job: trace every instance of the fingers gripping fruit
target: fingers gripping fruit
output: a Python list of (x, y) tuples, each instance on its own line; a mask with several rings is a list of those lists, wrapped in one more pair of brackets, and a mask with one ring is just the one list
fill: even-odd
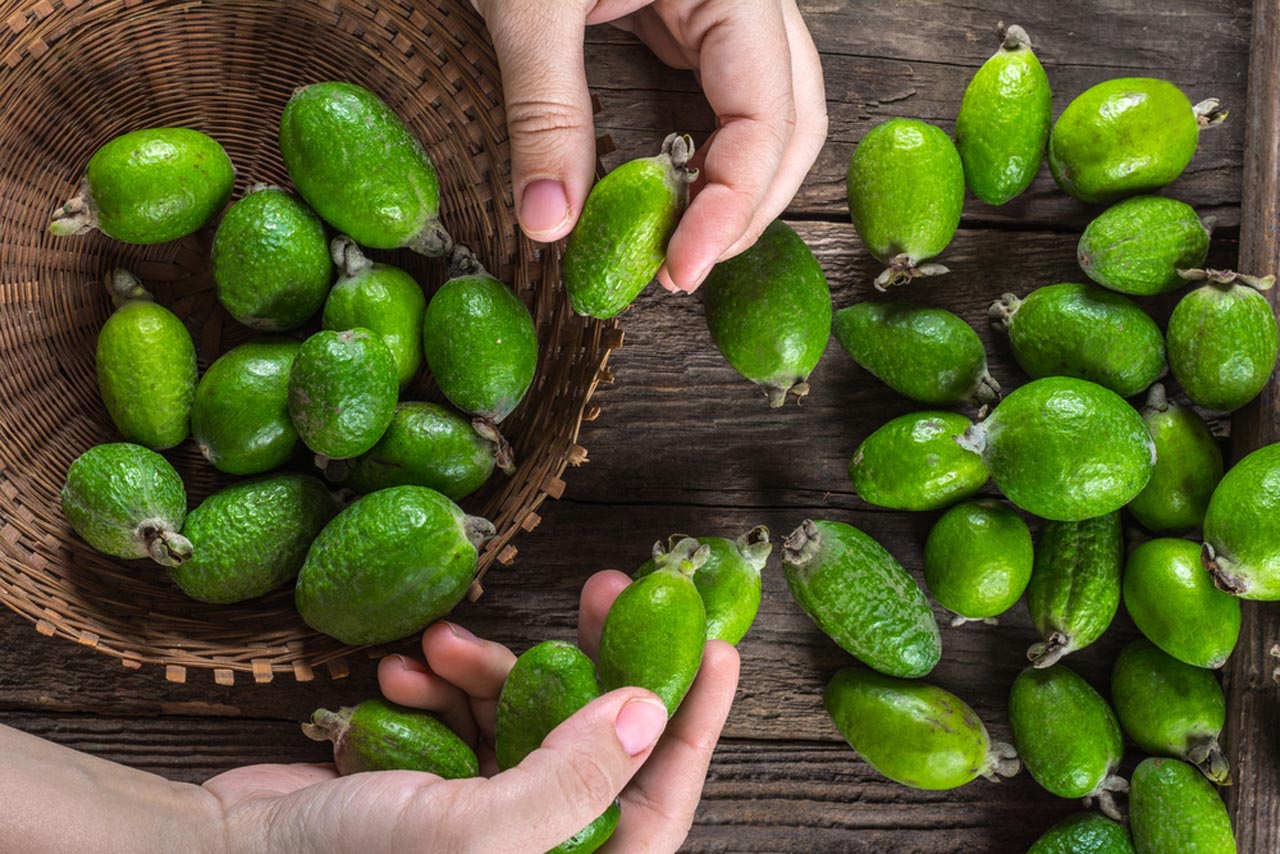
[(320, 709), (313, 713), (311, 721), (302, 725), (303, 733), (314, 741), (333, 741), (334, 761), (340, 775), (347, 775), (371, 771), (410, 770), (434, 774), (446, 779), (472, 778), (479, 775), (477, 758), (469, 746), (433, 714), (400, 706), (381, 699), (366, 700), (355, 707), (344, 707), (336, 712)]

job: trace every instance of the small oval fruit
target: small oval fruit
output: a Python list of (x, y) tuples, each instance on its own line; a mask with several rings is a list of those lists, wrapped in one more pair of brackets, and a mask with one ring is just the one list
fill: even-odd
[(981, 456), (960, 446), (956, 441), (974, 424), (961, 414), (943, 411), (927, 411), (899, 416), (876, 430), (859, 445), (849, 465), (849, 475), (858, 495), (869, 503), (894, 509), (919, 511), (939, 509), (976, 493), (987, 482), (989, 475)]
[(1121, 597), (1121, 575), (1124, 552), (1123, 534), (1118, 512), (1078, 522), (1045, 522), (1040, 529), (1031, 580), (1026, 590), (1028, 611), (1043, 639), (1029, 648), (1028, 657), (1036, 668), (1049, 667), (1066, 655), (1089, 646), (1105, 632), (1115, 616)]
[(916, 278), (949, 272), (942, 265), (922, 263), (940, 254), (949, 245), (959, 225), (964, 199), (965, 185), (963, 165), (953, 142), (941, 129), (916, 119), (892, 118), (869, 131), (854, 150), (847, 172), (847, 194), (852, 223), (870, 253), (888, 266), (875, 280), (878, 289), (907, 283)]
[(189, 434), (191, 409), (195, 393), (197, 369), (194, 343), (185, 325), (170, 311), (152, 301), (152, 296), (130, 272), (118, 268), (107, 276), (106, 286), (117, 308), (99, 331), (96, 353), (96, 369), (100, 392), (112, 420), (126, 440), (162, 451), (180, 444)]
[(434, 714), (397, 705), (381, 699), (370, 699), (353, 707), (343, 707), (337, 712), (321, 709), (314, 712), (310, 722), (302, 725), (303, 734), (315, 741), (333, 741), (334, 763), (340, 776), (372, 771), (409, 770), (430, 773), (446, 779), (472, 778), (479, 775), (478, 760), (471, 748)]
[(1013, 606), (1021, 597), (1031, 577), (1034, 557), (1032, 538), (1028, 527), (1018, 514), (1002, 503), (991, 499), (982, 499), (953, 506), (933, 526), (926, 542), (924, 556), (924, 575), (929, 591), (938, 603), (957, 615), (953, 626), (972, 620), (985, 620), (990, 622)]
[(811, 250), (788, 224), (775, 219), (750, 249), (714, 267), (702, 287), (705, 318), (713, 340), (730, 365), (745, 377), (763, 388), (772, 407), (782, 406), (790, 392), (800, 398), (809, 392), (807, 379), (820, 360), (831, 334), (832, 304), (826, 277)]
[(844, 523), (807, 520), (784, 540), (782, 555), (788, 585), (794, 598), (816, 624), (835, 643), (873, 669), (891, 676), (910, 678), (924, 676), (932, 670), (941, 657), (941, 638), (933, 612), (920, 586), (878, 542), (858, 529)]
[(1026, 854), (1136, 854), (1129, 832), (1123, 824), (1095, 813), (1086, 812), (1075, 814), (1056, 824), (1033, 844)]
[(1176, 759), (1148, 758), (1138, 765), (1133, 774), (1129, 802), (1129, 819), (1134, 842), (1139, 854), (1235, 854), (1236, 848), (1229, 816), (1216, 788), (1193, 767)]
[(193, 233), (211, 221), (226, 205), (232, 193), (235, 171), (222, 145), (203, 133), (187, 128), (140, 129), (115, 137), (98, 149), (89, 161), (79, 194), (56, 210), (48, 231), (57, 236), (78, 235), (96, 228), (112, 238), (133, 244), (152, 244), (172, 241)]
[(1128, 508), (1138, 522), (1151, 532), (1184, 531), (1200, 527), (1213, 492), (1224, 473), (1222, 450), (1203, 419), (1193, 409), (1170, 402), (1161, 383), (1151, 387), (1142, 415), (1156, 446), (1156, 462), (1148, 485), (1129, 503)]
[(164, 566), (175, 566), (191, 556), (191, 544), (179, 533), (186, 515), (187, 502), (184, 484), (176, 470), (159, 454), (136, 444), (112, 443), (94, 446), (79, 456), (69, 467), (61, 494), (61, 505), (72, 527), (90, 546), (110, 556), (131, 559), (149, 557)]
[(339, 332), (327, 330), (312, 335), (301, 346), (295, 358), (288, 380), (288, 406), (291, 418), (300, 438), (315, 453), (331, 459), (346, 459), (358, 456), (371, 449), (384, 434), (395, 413), (398, 390), (394, 358), (378, 334), (368, 329), (357, 328)]
[(479, 546), (495, 532), (491, 522), (467, 514), (436, 491), (419, 486), (398, 486), (359, 498), (332, 519), (312, 543), (298, 577), (295, 599), (300, 613), (309, 626), (350, 645), (384, 643), (415, 633), (453, 609), (464, 596), (475, 574)]
[(996, 486), (1018, 507), (1042, 518), (1061, 521), (1078, 521), (1104, 515), (1125, 505), (1148, 484), (1155, 461), (1155, 445), (1142, 417), (1117, 394), (1094, 383), (1074, 378), (1052, 377), (1033, 381), (1009, 394), (986, 419), (970, 428), (960, 440), (961, 447), (981, 453)]
[(1148, 195), (1127, 199), (1111, 206), (1088, 225), (1078, 244), (1077, 256), (1080, 267), (1090, 279), (1111, 290), (1132, 295), (1151, 296), (1177, 290), (1186, 284), (1177, 271), (1201, 267), (1207, 257), (1214, 218), (1200, 219), (1192, 207), (1177, 200), (1161, 196)]
[(1252, 452), (1229, 470), (1215, 490), (1205, 516), (1203, 560), (1217, 587), (1245, 599), (1258, 600), (1280, 600), (1280, 444), (1271, 444)]
[(667, 245), (689, 201), (689, 186), (697, 177), (697, 170), (688, 166), (695, 149), (688, 135), (672, 134), (665, 139), (659, 156), (635, 159), (618, 166), (594, 185), (584, 205), (579, 220), (568, 240), (564, 256), (564, 284), (572, 307), (576, 314), (608, 320), (626, 309), (655, 277), (666, 256)]

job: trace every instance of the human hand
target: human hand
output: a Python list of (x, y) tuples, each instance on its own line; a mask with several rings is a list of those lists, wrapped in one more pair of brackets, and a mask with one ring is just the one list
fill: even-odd
[(794, 0), (472, 0), (490, 29), (501, 68), (512, 152), (513, 186), (520, 223), (530, 238), (548, 243), (567, 235), (575, 224), (592, 182), (595, 161), (594, 132), (583, 54), (584, 26), (609, 22), (638, 36), (665, 64), (694, 71), (717, 118), (718, 127), (692, 161), (701, 170), (692, 201), (668, 247), (667, 260), (657, 277), (668, 290), (695, 291), (715, 263), (746, 250), (791, 201), (826, 140), (827, 116), (821, 64), (814, 44)]

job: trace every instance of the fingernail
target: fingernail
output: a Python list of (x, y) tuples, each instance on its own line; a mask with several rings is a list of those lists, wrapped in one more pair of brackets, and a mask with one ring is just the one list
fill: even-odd
[(567, 195), (564, 186), (558, 181), (550, 179), (541, 179), (529, 183), (525, 188), (522, 198), (519, 216), (521, 224), (528, 235), (535, 238), (540, 235), (553, 233), (563, 225), (569, 214)]
[(462, 640), (470, 642), (477, 642), (480, 640), (476, 635), (459, 625), (447, 621), (446, 624), (454, 636)]
[(414, 672), (427, 672), (425, 667), (420, 663), (399, 654), (394, 654), (389, 657), (395, 661), (397, 666), (407, 671)]
[(652, 746), (664, 731), (667, 721), (667, 711), (664, 705), (659, 701), (648, 699), (629, 700), (623, 707), (615, 720), (615, 727), (619, 741), (629, 756), (638, 755)]
[(687, 286), (681, 285), (681, 289), (687, 292), (693, 292), (701, 285), (710, 274), (716, 262), (712, 261), (703, 266), (693, 278)]

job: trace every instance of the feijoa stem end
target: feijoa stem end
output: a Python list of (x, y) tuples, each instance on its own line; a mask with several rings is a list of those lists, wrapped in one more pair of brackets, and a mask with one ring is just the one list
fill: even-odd
[(490, 539), (496, 534), (496, 527), (489, 521), (483, 517), (467, 515), (463, 524), (465, 536), (478, 551)]
[(1212, 234), (1217, 222), (1217, 217), (1213, 215), (1209, 215), (1200, 219), (1201, 225), (1207, 236), (1212, 237)]
[(737, 539), (735, 544), (740, 554), (749, 565), (758, 572), (763, 570), (773, 549), (770, 532), (768, 528), (762, 525), (755, 527)]
[(336, 712), (324, 709), (319, 709), (314, 712), (310, 721), (302, 724), (301, 728), (304, 735), (310, 739), (319, 742), (328, 741), (336, 743), (343, 737), (350, 724), (353, 708), (344, 707)]
[(166, 567), (177, 567), (190, 558), (193, 552), (193, 546), (187, 538), (169, 528), (153, 524), (144, 524), (140, 529), (140, 535), (144, 540), (149, 556), (157, 563)]
[(763, 386), (770, 408), (779, 408), (784, 406), (790, 395), (794, 395), (798, 402), (809, 394), (811, 389), (810, 385), (804, 381), (798, 381), (789, 386), (771, 385)]
[(993, 626), (999, 625), (998, 619), (994, 617), (978, 618), (971, 618), (963, 616), (959, 614), (953, 614), (949, 624), (953, 628), (959, 628), (970, 623), (982, 623), (986, 625)]
[(346, 235), (337, 235), (330, 245), (330, 254), (341, 275), (345, 278), (352, 278), (366, 271), (372, 267), (372, 261), (366, 257), (362, 249), (353, 239)]
[(1002, 47), (1004, 51), (1013, 51), (1021, 49), (1032, 50), (1032, 43), (1029, 35), (1023, 27), (1016, 25), (1011, 25), (1006, 28), (1002, 21), (999, 25), (1000, 34), (1003, 40)]
[(517, 468), (511, 446), (492, 421), (485, 418), (477, 418), (472, 421), (472, 427), (479, 436), (494, 445), (495, 461), (497, 466), (504, 474), (511, 476), (515, 474)]
[(1221, 124), (1225, 121), (1229, 114), (1229, 110), (1220, 110), (1220, 101), (1216, 98), (1209, 98), (1194, 105), (1193, 110), (1198, 126), (1202, 129)]
[(688, 165), (695, 152), (695, 146), (692, 139), (688, 134), (672, 133), (665, 138), (662, 147), (661, 155), (668, 158), (678, 179), (686, 183), (693, 183), (697, 178), (700, 171)]
[(798, 565), (806, 563), (815, 557), (821, 545), (821, 534), (812, 520), (806, 520), (783, 540), (782, 557), (784, 562)]
[(980, 775), (993, 782), (999, 782), (1001, 778), (1015, 776), (1020, 772), (1022, 764), (1013, 745), (999, 741), (992, 741), (988, 750), (986, 766)]
[(1044, 641), (1033, 644), (1028, 648), (1027, 656), (1033, 667), (1037, 669), (1047, 668), (1055, 664), (1072, 651), (1070, 640), (1066, 634), (1060, 631), (1052, 631)]
[(336, 460), (321, 454), (316, 454), (313, 461), (315, 465), (329, 482), (338, 483), (345, 481), (350, 474), (353, 467), (353, 460)]
[(1092, 807), (1092, 802), (1096, 799), (1099, 810), (1108, 817), (1118, 822), (1125, 822), (1124, 813), (1115, 802), (1114, 795), (1118, 793), (1126, 793), (1130, 790), (1128, 781), (1116, 775), (1109, 775), (1099, 785), (1097, 789), (1082, 799), (1086, 808)]
[(987, 444), (989, 429), (984, 421), (969, 426), (964, 433), (953, 438), (961, 448), (980, 455), (984, 453)]
[(998, 402), (1001, 398), (1001, 386), (991, 375), (988, 370), (984, 370), (969, 398), (974, 405), (981, 407), (988, 407)]
[(116, 268), (107, 274), (104, 284), (114, 306), (119, 307), (130, 301), (139, 300), (152, 300), (153, 296), (142, 284), (136, 276), (124, 268)]
[(914, 260), (908, 254), (900, 254), (890, 260), (886, 269), (877, 276), (874, 283), (875, 289), (883, 293), (890, 287), (908, 284), (917, 278), (937, 276), (949, 273), (949, 269), (943, 265), (934, 263), (917, 266)]
[(660, 541), (654, 545), (654, 559), (656, 571), (668, 571), (691, 577), (704, 565), (710, 556), (710, 547), (702, 544), (698, 539), (691, 537), (684, 537), (664, 550)]
[(1020, 307), (1022, 300), (1011, 292), (1003, 295), (989, 306), (988, 315), (993, 327), (1001, 331), (1007, 331), (1010, 323)]
[(408, 241), (407, 248), (419, 254), (434, 258), (443, 257), (450, 254), (454, 246), (454, 241), (438, 219), (433, 218), (427, 221), (419, 232)]
[(1228, 786), (1232, 784), (1229, 768), (1229, 763), (1215, 736), (1207, 736), (1194, 744), (1188, 752), (1187, 758), (1214, 784), (1220, 786)]
[(1236, 596), (1242, 595), (1248, 591), (1248, 584), (1241, 578), (1229, 570), (1230, 561), (1219, 555), (1211, 544), (1206, 542), (1202, 548), (1202, 564), (1209, 573), (1213, 582), (1218, 589)]
[(87, 188), (83, 188), (80, 193), (55, 210), (48, 228), (49, 232), (56, 236), (70, 236), (81, 235), (98, 227), (97, 212), (89, 197)]
[(1178, 269), (1177, 274), (1183, 279), (1191, 282), (1204, 281), (1223, 287), (1228, 287), (1238, 282), (1261, 291), (1269, 290), (1275, 283), (1276, 277), (1272, 275), (1259, 277), (1228, 270), (1204, 269)]
[(1161, 383), (1155, 383), (1150, 389), (1146, 400), (1143, 412), (1144, 415), (1163, 412), (1167, 411), (1170, 407), (1165, 386)]
[(465, 276), (486, 275), (487, 271), (471, 249), (464, 245), (458, 244), (453, 249), (449, 264), (449, 270), (448, 274), (451, 279)]

